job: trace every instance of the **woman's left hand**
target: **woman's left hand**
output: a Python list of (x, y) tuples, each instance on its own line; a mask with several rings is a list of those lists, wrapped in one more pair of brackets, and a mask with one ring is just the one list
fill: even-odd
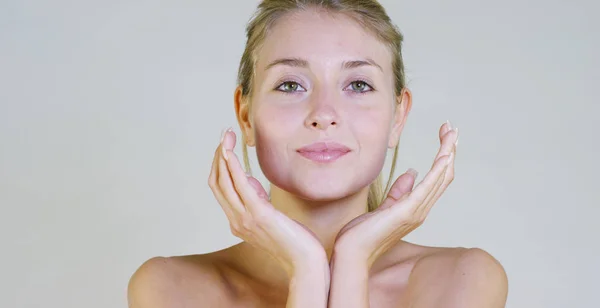
[(398, 178), (391, 188), (386, 198), (376, 210), (364, 214), (352, 220), (341, 229), (336, 238), (334, 249), (334, 255), (340, 254), (366, 262), (370, 269), (376, 259), (405, 236), (422, 224), (432, 207), (454, 178), (454, 155), (456, 151), (456, 144), (458, 137), (458, 130), (451, 128), (448, 122), (440, 128), (439, 134), (441, 145), (432, 168), (422, 181), (412, 190), (416, 176), (416, 172), (409, 171)]

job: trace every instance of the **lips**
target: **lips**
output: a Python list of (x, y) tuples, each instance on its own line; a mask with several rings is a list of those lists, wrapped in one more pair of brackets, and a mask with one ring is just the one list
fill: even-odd
[(321, 163), (327, 163), (332, 162), (345, 155), (351, 151), (351, 149), (341, 144), (334, 142), (318, 142), (305, 146), (297, 150), (298, 153), (304, 157), (313, 161)]

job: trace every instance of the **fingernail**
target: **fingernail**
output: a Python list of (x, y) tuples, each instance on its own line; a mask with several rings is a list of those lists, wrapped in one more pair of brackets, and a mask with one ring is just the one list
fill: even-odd
[(225, 147), (224, 146), (220, 147), (222, 148), (222, 153), (225, 160), (228, 160), (228, 158)]
[(458, 132), (458, 128), (456, 128), (457, 138), (455, 142), (455, 148), (457, 146), (460, 134), (459, 136)]
[(407, 173), (411, 174), (415, 179), (416, 179), (418, 175), (418, 171), (414, 170), (416, 169), (410, 168), (407, 171)]
[(221, 134), (220, 143), (223, 143), (224, 138), (227, 131), (228, 130), (223, 129)]
[(448, 119), (446, 122), (449, 129), (451, 130), (452, 129), (452, 125), (450, 121)]

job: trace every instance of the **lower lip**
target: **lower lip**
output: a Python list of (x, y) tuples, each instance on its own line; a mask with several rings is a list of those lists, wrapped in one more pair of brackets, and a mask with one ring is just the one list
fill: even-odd
[(313, 161), (321, 163), (328, 163), (332, 162), (345, 155), (349, 152), (345, 151), (328, 151), (316, 152), (307, 151), (303, 152), (299, 152), (299, 154)]

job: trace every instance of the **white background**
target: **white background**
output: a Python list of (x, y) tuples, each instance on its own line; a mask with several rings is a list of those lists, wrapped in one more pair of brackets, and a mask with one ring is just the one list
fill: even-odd
[[(257, 1), (65, 1), (1, 0), (0, 7), (0, 307), (126, 307), (126, 285), (131, 275), (148, 257), (203, 253), (227, 247), (240, 241), (229, 233), (227, 221), (206, 183), (213, 154), (223, 128), (235, 125), (233, 94), (238, 63), (245, 43), (244, 29)], [(456, 160), (456, 177), (424, 225), (407, 237), (409, 241), (426, 245), (480, 247), (494, 255), (504, 266), (509, 276), (508, 307), (597, 307), (599, 230), (598, 163), (599, 71), (600, 23), (597, 17), (600, 5), (594, 1), (467, 1), (385, 1), (381, 2), (405, 36), (404, 59), (415, 102), (402, 138), (397, 175), (412, 166), (421, 172), (420, 179), (427, 172), (438, 149), (438, 127), (449, 118), (460, 130), (460, 142)], [(259, 170), (253, 153), (253, 170)]]

